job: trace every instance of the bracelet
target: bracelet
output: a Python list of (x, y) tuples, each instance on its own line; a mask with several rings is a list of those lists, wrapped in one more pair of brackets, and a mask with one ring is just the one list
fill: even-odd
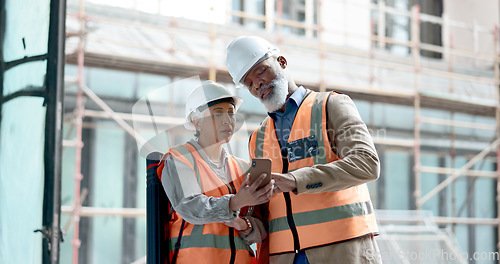
[(245, 222), (247, 223), (247, 228), (243, 229), (244, 230), (239, 230), (240, 232), (244, 232), (252, 228), (252, 226), (251, 222), (248, 218), (244, 217), (240, 218), (246, 221)]

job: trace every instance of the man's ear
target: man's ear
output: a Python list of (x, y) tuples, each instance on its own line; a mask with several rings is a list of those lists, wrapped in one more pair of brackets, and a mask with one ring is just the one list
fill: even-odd
[(287, 61), (286, 60), (283, 56), (279, 56), (277, 59), (278, 62), (283, 69), (285, 69), (287, 65)]

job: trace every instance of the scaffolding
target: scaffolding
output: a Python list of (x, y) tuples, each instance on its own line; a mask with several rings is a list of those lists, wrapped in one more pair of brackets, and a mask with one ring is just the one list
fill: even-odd
[[(412, 150), (414, 158), (415, 189), (413, 195), (418, 210), (430, 199), (462, 176), (495, 179), (497, 186), (496, 202), (500, 213), (500, 139), (499, 135), (500, 117), (498, 30), (497, 26), (487, 27), (452, 20), (445, 13), (441, 18), (421, 13), (417, 5), (407, 11), (396, 9), (385, 5), (384, 0), (374, 4), (355, 4), (357, 8), (363, 8), (377, 13), (377, 24), (373, 20), (368, 35), (342, 31), (328, 32), (322, 24), (323, 1), (306, 0), (305, 22), (293, 21), (283, 18), (283, 0), (267, 0), (265, 4), (265, 15), (259, 15), (226, 9), (226, 22), (235, 19), (263, 23), (263, 29), (255, 32), (278, 44), (284, 53), (292, 51), (317, 58), (319, 74), (313, 78), (296, 79), (297, 83), (318, 91), (334, 90), (347, 93), (355, 99), (412, 106), (414, 110), (414, 127), (413, 140), (390, 138), (374, 138), (375, 144)], [(82, 131), (84, 117), (113, 120), (125, 131), (139, 141), (146, 141), (138, 137), (129, 123), (132, 119), (131, 113), (116, 113), (86, 85), (83, 73), (85, 65), (131, 70), (141, 67), (143, 71), (181, 77), (198, 75), (209, 80), (231, 82), (223, 63), (225, 59), (217, 47), (220, 42), (227, 43), (240, 34), (237, 27), (216, 25), (213, 20), (201, 28), (183, 20), (170, 17), (161, 20), (164, 24), (147, 23), (151, 14), (135, 12), (141, 22), (130, 26), (139, 28), (143, 27), (166, 34), (172, 41), (166, 52), (172, 54), (183, 52), (191, 56), (203, 58), (203, 63), (142, 59), (86, 51), (85, 45), (91, 32), (86, 26), (88, 22), (103, 23), (118, 26), (126, 24), (125, 20), (101, 14), (85, 14), (85, 0), (79, 0), (78, 12), (68, 12), (68, 16), (79, 21), (79, 31), (68, 33), (68, 37), (79, 37), (78, 44), (73, 53), (67, 54), (67, 61), (78, 66), (77, 78), (67, 78), (67, 85), (76, 85), (78, 89), (76, 96), (76, 107), (72, 115), (67, 115), (65, 121), (75, 126), (76, 139), (64, 141), (64, 146), (76, 148), (75, 188), (73, 206), (62, 206), (62, 213), (71, 214), (73, 227), (73, 263), (78, 263), (79, 233), (79, 217), (92, 217), (101, 215), (127, 217), (145, 217), (145, 210), (133, 208), (109, 208), (81, 207), (87, 191), (81, 191), (80, 182), (84, 176), (81, 172)], [(496, 132), (496, 138), (486, 147), (459, 169), (442, 167), (423, 166), (421, 160), (421, 124), (431, 124), (450, 127), (450, 156), (454, 157), (454, 128), (472, 128)], [(361, 85), (333, 82), (327, 77), (343, 73), (329, 69), (328, 64), (332, 60), (367, 67), (369, 74)], [(493, 100), (458, 100), (453, 88), (455, 82), (467, 82), (493, 86), (495, 92)], [(458, 112), (496, 118), (496, 125), (425, 117), (421, 115), (421, 108), (445, 110), (453, 113)], [(397, 15), (410, 20), (410, 40), (404, 41), (385, 35), (386, 15)], [(481, 60), (490, 62), (493, 66), (493, 74), (469, 74), (457, 71), (454, 66), (454, 57), (467, 58), (475, 62)], [(434, 223), (445, 224), (491, 225), (496, 226), (500, 236), (500, 217), (495, 218), (430, 217)], [(420, 29), (422, 21), (442, 26), (445, 43), (441, 46), (420, 42)], [(408, 89), (386, 89), (389, 84), (377, 80), (376, 72), (382, 70), (396, 70), (414, 77), (410, 82), (394, 81)], [(422, 75), (448, 80), (451, 97), (447, 98), (422, 90)], [(348, 38), (368, 39), (370, 45), (368, 50), (358, 50), (330, 44), (326, 39), (327, 34), (335, 34)], [(176, 44), (176, 40), (183, 35), (208, 40), (207, 55)], [(469, 31), (473, 37), (473, 50), (454, 48), (452, 28)], [(421, 193), (421, 173), (432, 173), (449, 176), (428, 193)], [(489, 156), (496, 151), (497, 171), (475, 170), (470, 169), (478, 162)], [(422, 50), (440, 53), (449, 65), (422, 63)], [(382, 52), (389, 44), (409, 48), (410, 57), (392, 56)], [(480, 34), (492, 35), (493, 52), (479, 51)], [(165, 51), (165, 47), (148, 44), (142, 47), (136, 43), (123, 41), (120, 45), (131, 48), (156, 49)], [(283, 27), (304, 29), (304, 37), (289, 37), (283, 34)], [(180, 125), (183, 121), (177, 117), (156, 119), (159, 125)], [(101, 111), (85, 109), (85, 99), (89, 99), (99, 106)], [(93, 37), (93, 41), (113, 43), (117, 40)], [(150, 122), (150, 116), (137, 116), (139, 121)], [(317, 12), (317, 23), (313, 18), (313, 7)], [(249, 128), (254, 129), (259, 123), (250, 123)], [(385, 223), (398, 220), (384, 218)], [(116, 17), (123, 16), (118, 9)]]

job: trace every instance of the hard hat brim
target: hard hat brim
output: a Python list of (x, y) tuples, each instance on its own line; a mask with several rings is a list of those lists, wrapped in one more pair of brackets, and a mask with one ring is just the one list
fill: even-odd
[(242, 68), (247, 70), (245, 72), (241, 71), (239, 75), (232, 79), (235, 84), (236, 88), (240, 88), (245, 86), (243, 81), (246, 76), (251, 69), (261, 62), (277, 54), (279, 54), (279, 49), (275, 48), (274, 48), (264, 54), (262, 57), (253, 59), (248, 62), (248, 63)]
[[(208, 103), (218, 101), (220, 101), (227, 98), (232, 98), (234, 105), (235, 112), (237, 112), (243, 101), (243, 100), (241, 97), (237, 96), (220, 96), (222, 97), (215, 98), (209, 101)], [(186, 117), (186, 122), (184, 123), (184, 127), (189, 130), (194, 130), (196, 129), (190, 119), (191, 119), (191, 113), (190, 115)], [(212, 105), (215, 105), (219, 103), (216, 103)]]

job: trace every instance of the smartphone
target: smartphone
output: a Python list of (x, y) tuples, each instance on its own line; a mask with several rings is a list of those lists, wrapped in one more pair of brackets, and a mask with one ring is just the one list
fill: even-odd
[(268, 184), (271, 180), (271, 166), (272, 164), (270, 159), (262, 158), (256, 158), (251, 161), (249, 170), (244, 174), (250, 173), (250, 179), (249, 184), (251, 185), (261, 174), (266, 173), (267, 175), (265, 179), (261, 182), (258, 188), (259, 189), (263, 187)]

